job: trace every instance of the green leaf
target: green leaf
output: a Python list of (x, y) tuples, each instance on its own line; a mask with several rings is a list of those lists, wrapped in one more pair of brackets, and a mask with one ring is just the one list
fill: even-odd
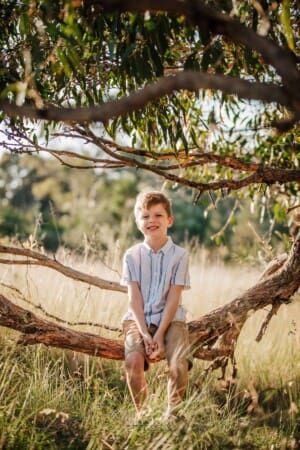
[(22, 14), (19, 21), (19, 25), (20, 31), (23, 36), (28, 35), (30, 32), (30, 23), (28, 15), (25, 13), (26, 14)]
[(283, 27), (284, 34), (288, 45), (291, 50), (295, 52), (295, 47), (293, 34), (292, 25), (291, 27), (290, 8), (291, 10), (290, 0), (283, 0), (282, 3), (282, 7), (280, 16), (280, 20)]
[(63, 66), (64, 71), (66, 75), (70, 78), (72, 77), (72, 72), (73, 72), (68, 60), (65, 54), (62, 50), (58, 49), (57, 49), (56, 53)]

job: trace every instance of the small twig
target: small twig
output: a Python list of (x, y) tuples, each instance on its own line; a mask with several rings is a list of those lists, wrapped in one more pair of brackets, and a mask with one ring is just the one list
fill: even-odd
[(216, 204), (215, 200), (211, 191), (209, 189), (208, 193), (212, 204), (214, 208), (215, 210), (216, 208)]
[(217, 238), (219, 236), (223, 234), (229, 225), (231, 220), (234, 215), (235, 212), (240, 205), (240, 203), (237, 199), (229, 215), (227, 220), (220, 230), (211, 236), (211, 240), (213, 240)]
[(294, 206), (287, 209), (287, 213), (289, 213), (298, 208), (300, 208), (300, 204), (298, 204), (294, 205)]
[(105, 439), (101, 438), (100, 440), (104, 446), (108, 448), (110, 450), (115, 450), (114, 447), (111, 446)]
[(10, 254), (23, 257), (28, 259), (13, 260), (5, 259), (0, 259), (0, 263), (7, 264), (12, 264), (35, 265), (45, 266), (57, 271), (67, 277), (104, 289), (122, 292), (127, 292), (127, 289), (116, 282), (102, 279), (96, 276), (89, 275), (74, 269), (59, 262), (55, 259), (50, 258), (44, 254), (28, 249), (0, 245), (0, 253)]
[(261, 280), (265, 279), (273, 274), (281, 268), (286, 261), (288, 257), (288, 254), (284, 253), (285, 254), (282, 254), (277, 257), (269, 263), (261, 275), (260, 274), (259, 280)]
[(281, 305), (280, 301), (279, 302), (273, 303), (271, 309), (268, 313), (264, 321), (263, 322), (259, 332), (256, 338), (256, 342), (260, 342), (267, 329), (268, 325), (270, 322), (273, 316), (276, 315)]
[(272, 250), (264, 238), (260, 236), (256, 229), (255, 228), (253, 224), (252, 225), (250, 221), (248, 221), (248, 225), (250, 229), (251, 229), (255, 236), (263, 246), (264, 249), (266, 253), (269, 257), (273, 258), (273, 255)]
[(19, 289), (15, 287), (2, 282), (0, 282), (1, 285), (16, 292), (19, 296), (22, 301), (32, 306), (36, 309), (42, 311), (45, 316), (58, 322), (65, 325), (76, 326), (90, 326), (98, 328), (102, 328), (108, 330), (121, 333), (122, 330), (119, 328), (100, 323), (88, 322), (80, 321), (82, 322), (73, 322), (62, 319), (48, 312), (40, 303), (36, 304), (27, 299), (23, 293)]

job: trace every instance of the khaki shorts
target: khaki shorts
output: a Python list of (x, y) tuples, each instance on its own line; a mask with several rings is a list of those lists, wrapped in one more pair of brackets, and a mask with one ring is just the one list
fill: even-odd
[[(179, 321), (174, 321), (169, 326), (165, 334), (165, 355), (169, 365), (173, 359), (177, 360), (184, 359), (188, 360), (189, 370), (192, 366), (192, 358), (190, 354), (189, 335), (187, 325), (185, 322)], [(145, 370), (149, 369), (149, 362), (152, 362), (147, 357), (142, 336), (141, 336), (134, 320), (127, 320), (123, 322), (123, 330), (125, 337), (125, 359), (130, 352), (138, 352), (143, 354), (145, 359)], [(150, 335), (153, 336), (158, 328), (156, 325), (151, 324), (148, 328)]]

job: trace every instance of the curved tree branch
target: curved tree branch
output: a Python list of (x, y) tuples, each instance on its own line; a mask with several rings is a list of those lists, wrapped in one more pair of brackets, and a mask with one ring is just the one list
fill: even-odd
[(14, 304), (4, 296), (0, 294), (0, 325), (6, 327), (11, 328), (24, 334), (20, 336), (18, 342), (26, 345), (33, 344), (42, 343), (48, 346), (63, 348), (85, 353), (94, 356), (100, 356), (106, 358), (117, 360), (122, 360), (124, 357), (124, 349), (123, 342), (119, 340), (110, 339), (87, 333), (77, 331), (61, 326), (49, 321), (39, 318), (33, 313)]
[[(134, 167), (149, 171), (173, 182), (193, 188), (201, 192), (208, 191), (215, 191), (221, 189), (238, 190), (252, 184), (267, 184), (295, 182), (300, 182), (300, 169), (283, 169), (261, 164), (250, 162), (246, 162), (239, 158), (231, 156), (221, 156), (209, 152), (191, 151), (188, 154), (183, 150), (176, 153), (151, 151), (136, 149), (127, 146), (123, 146), (97, 136), (86, 126), (81, 132), (81, 138), (96, 145), (100, 148), (108, 155), (110, 159), (98, 158), (85, 155), (83, 156), (71, 151), (48, 149), (39, 145), (38, 151), (46, 152), (53, 155), (64, 165), (77, 169)], [(211, 163), (230, 168), (236, 171), (243, 172), (239, 176), (229, 180), (225, 179), (209, 183), (203, 183), (185, 177), (184, 169)], [(68, 162), (63, 159), (63, 156), (67, 158), (83, 160), (87, 162), (90, 161), (93, 165), (79, 165)], [(154, 164), (138, 159), (139, 156), (164, 162), (164, 164)], [(21, 136), (30, 146), (36, 152), (36, 147), (30, 138)], [(171, 170), (180, 170), (180, 175), (172, 173), (167, 173)], [(176, 164), (171, 163), (171, 160), (176, 161)]]
[[(210, 354), (205, 347), (209, 347), (217, 342), (216, 348), (227, 357), (232, 357), (234, 350), (234, 346), (241, 330), (248, 317), (250, 317), (254, 312), (267, 306), (285, 303), (296, 293), (300, 285), (300, 233), (299, 233), (288, 258), (281, 258), (281, 267), (274, 268), (275, 272), (269, 271), (264, 274), (264, 278), (242, 295), (238, 297), (227, 305), (219, 308), (197, 320), (189, 323), (189, 329), (192, 341), (196, 349), (196, 356), (201, 358), (203, 345), (205, 351), (203, 355), (208, 359)], [(220, 343), (217, 340), (227, 333), (231, 333), (232, 329), (236, 329), (237, 333), (231, 344), (222, 350), (222, 339)], [(278, 259), (276, 259), (274, 264), (278, 264)], [(214, 359), (214, 353), (212, 352), (212, 359)]]
[(83, 0), (83, 4), (91, 6), (101, 8), (105, 11), (112, 11), (117, 10), (125, 12), (144, 12), (148, 10), (154, 12), (162, 11), (185, 16), (189, 22), (199, 26), (200, 30), (209, 30), (214, 34), (219, 34), (227, 36), (235, 42), (243, 45), (260, 53), (266, 62), (275, 68), (284, 82), (286, 92), (289, 93), (291, 103), (299, 111), (300, 94), (299, 89), (300, 75), (297, 69), (296, 62), (291, 53), (280, 47), (273, 41), (259, 35), (253, 30), (245, 26), (236, 19), (217, 11), (200, 0), (191, 0), (187, 1), (173, 0), (145, 0), (138, 2), (131, 0), (102, 0), (98, 1), (92, 0)]
[[(264, 183), (268, 184), (272, 184), (277, 182), (284, 183), (295, 181), (300, 181), (300, 169), (288, 169), (274, 168), (262, 165), (258, 165), (255, 167), (256, 171), (249, 176), (246, 176), (237, 180), (222, 180), (209, 183), (203, 183), (188, 179), (183, 175), (177, 175), (170, 173), (168, 173), (159, 166), (153, 164), (151, 165), (141, 161), (121, 155), (118, 155), (118, 159), (123, 162), (128, 164), (128, 166), (137, 167), (154, 173), (166, 179), (179, 184), (193, 188), (200, 191), (215, 191), (221, 189), (237, 190), (252, 184), (260, 184)], [(92, 137), (94, 137), (94, 142), (107, 154), (113, 158), (115, 157), (115, 153), (106, 145), (104, 145), (103, 141), (93, 134), (91, 130), (87, 129), (85, 131), (85, 135)], [(251, 170), (254, 170), (253, 165)]]
[[(288, 302), (298, 289), (300, 285), (300, 234), (299, 234), (288, 257), (279, 270), (265, 274), (265, 278), (249, 289), (245, 293), (226, 305), (215, 310), (188, 324), (193, 353), (196, 358), (213, 361), (213, 368), (221, 367), (224, 371), (229, 358), (234, 358), (235, 345), (241, 330), (247, 318), (256, 311), (269, 305), (276, 305)], [(26, 345), (41, 343), (50, 346), (70, 349), (92, 355), (121, 361), (124, 357), (124, 346), (121, 340), (109, 339), (91, 334), (72, 330), (39, 318), (34, 314), (14, 304), (4, 296), (0, 294), (0, 325), (11, 328), (23, 333), (18, 342)]]
[(45, 255), (29, 249), (0, 245), (0, 253), (14, 255), (27, 258), (26, 260), (22, 259), (8, 260), (10, 259), (1, 259), (0, 263), (6, 264), (33, 265), (45, 266), (55, 270), (72, 279), (86, 283), (103, 289), (122, 292), (126, 292), (126, 288), (115, 282), (105, 280), (95, 276), (89, 275), (69, 267), (59, 262), (55, 259), (52, 259)]
[[(81, 139), (85, 139), (93, 143), (103, 150), (109, 157), (109, 159), (78, 155), (74, 152), (55, 150), (39, 146), (38, 150), (29, 137), (20, 136), (24, 141), (26, 148), (21, 150), (21, 153), (42, 151), (51, 154), (59, 160), (62, 164), (73, 168), (82, 169), (131, 167), (138, 168), (154, 173), (165, 179), (194, 189), (200, 192), (223, 190), (228, 190), (232, 191), (241, 189), (252, 184), (265, 184), (270, 185), (276, 183), (300, 182), (300, 169), (286, 169), (250, 162), (245, 162), (240, 158), (229, 156), (221, 156), (207, 152), (191, 151), (187, 156), (184, 151), (179, 151), (177, 154), (153, 152), (153, 159), (158, 162), (162, 161), (164, 164), (154, 164), (151, 162), (152, 152), (128, 147), (122, 146), (97, 136), (86, 126), (81, 132)], [(208, 183), (203, 183), (194, 178), (192, 179), (185, 173), (185, 169), (192, 166), (200, 166), (205, 164), (217, 164), (220, 166), (227, 167), (242, 173), (236, 173), (233, 179), (222, 179)], [(87, 163), (85, 164), (75, 164), (64, 159), (64, 157), (72, 159), (78, 159)], [(150, 159), (150, 161), (140, 160), (140, 156)], [(178, 170), (180, 173), (171, 173), (170, 170)], [(171, 163), (171, 159), (177, 163), (175, 164)], [(22, 142), (15, 144), (21, 146)], [(88, 160), (93, 164), (87, 164)]]
[[(98, 121), (106, 123), (110, 119), (126, 115), (142, 108), (148, 103), (157, 100), (165, 95), (171, 94), (178, 90), (198, 91), (200, 89), (215, 89), (220, 90), (229, 94), (234, 94), (242, 98), (260, 100), (266, 102), (275, 102), (288, 107), (292, 106), (289, 98), (281, 87), (267, 83), (253, 82), (219, 74), (211, 74), (189, 71), (185, 71), (173, 76), (164, 77), (153, 83), (120, 99), (107, 102), (99, 106), (68, 108), (60, 108), (49, 105), (42, 109), (29, 105), (17, 106), (4, 100), (0, 100), (0, 109), (7, 115), (11, 117), (24, 117), (34, 120), (41, 120), (83, 123)], [(300, 105), (297, 110), (300, 116)]]

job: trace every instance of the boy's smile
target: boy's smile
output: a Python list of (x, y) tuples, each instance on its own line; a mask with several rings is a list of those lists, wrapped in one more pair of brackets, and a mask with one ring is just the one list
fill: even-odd
[(151, 206), (147, 209), (143, 208), (139, 210), (136, 219), (136, 223), (138, 228), (142, 233), (149, 244), (153, 241), (163, 246), (166, 241), (168, 228), (171, 227), (174, 221), (173, 217), (168, 215), (164, 207), (160, 202)]

